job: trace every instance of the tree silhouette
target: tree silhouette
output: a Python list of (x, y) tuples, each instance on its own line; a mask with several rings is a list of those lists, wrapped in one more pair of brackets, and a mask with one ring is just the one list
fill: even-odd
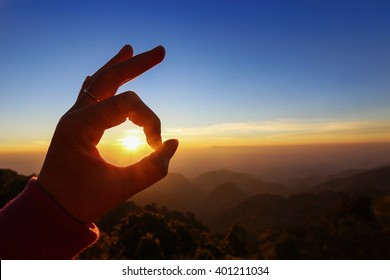
[(235, 224), (231, 226), (231, 227), (227, 233), (224, 240), (227, 248), (228, 253), (236, 257), (244, 257), (247, 253), (247, 233), (245, 229)]
[(149, 260), (156, 259), (165, 259), (164, 255), (163, 250), (160, 245), (160, 240), (153, 235), (153, 234), (149, 232), (142, 236), (139, 241), (135, 253), (135, 258), (138, 259), (147, 259), (145, 260), (151, 259)]

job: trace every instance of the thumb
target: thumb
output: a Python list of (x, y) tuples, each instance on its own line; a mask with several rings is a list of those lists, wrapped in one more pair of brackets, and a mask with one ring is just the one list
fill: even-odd
[(169, 160), (172, 158), (176, 151), (178, 147), (179, 143), (177, 139), (171, 139), (166, 141), (165, 141), (158, 150), (159, 151), (163, 154), (164, 154), (167, 159)]
[(163, 176), (164, 178), (167, 173), (170, 159), (172, 158), (176, 151), (179, 143), (177, 139), (172, 139), (165, 141), (156, 151), (147, 157), (150, 162), (161, 172), (162, 178)]
[(121, 180), (121, 191), (119, 195), (126, 198), (130, 197), (136, 193), (150, 186), (163, 178), (167, 175), (170, 160), (177, 150), (179, 142), (175, 139), (171, 139), (166, 141), (155, 151), (135, 164), (120, 169), (122, 173)]

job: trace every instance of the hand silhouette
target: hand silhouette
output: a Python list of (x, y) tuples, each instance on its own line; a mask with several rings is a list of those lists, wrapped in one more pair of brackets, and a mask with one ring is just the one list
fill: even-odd
[[(170, 159), (174, 154), (178, 146), (178, 141), (172, 139), (162, 143), (161, 136), (160, 120), (152, 110), (146, 106), (134, 92), (126, 92), (114, 95), (120, 86), (138, 76), (162, 61), (165, 55), (165, 49), (160, 46), (152, 50), (133, 57), (133, 49), (127, 44), (122, 50), (94, 74), (86, 79), (82, 86), (74, 106), (60, 119), (54, 134), (40, 174), (38, 178), (38, 184), (71, 215), (81, 223), (91, 223), (122, 202), (166, 176)], [(105, 130), (123, 123), (128, 119), (137, 125), (142, 126), (148, 143), (155, 151), (140, 161), (126, 167), (118, 167), (105, 162), (101, 157), (96, 147)]]

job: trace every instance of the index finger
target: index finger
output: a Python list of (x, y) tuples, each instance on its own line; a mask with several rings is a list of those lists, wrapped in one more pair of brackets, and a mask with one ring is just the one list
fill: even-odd
[(119, 52), (104, 65), (97, 71), (91, 76), (91, 78), (95, 78), (98, 74), (113, 66), (114, 65), (124, 61), (132, 57), (133, 55), (133, 50), (131, 46), (127, 44), (122, 47), (122, 48)]
[(77, 115), (78, 120), (84, 128), (81, 132), (82, 135), (89, 138), (89, 135), (93, 135), (97, 132), (101, 132), (107, 129), (118, 125), (124, 122), (127, 118), (137, 125), (143, 127), (147, 142), (154, 149), (160, 147), (162, 142), (161, 137), (161, 124), (159, 119), (155, 113), (133, 92), (128, 91), (107, 99), (103, 101), (87, 107), (75, 112)]
[(101, 72), (95, 79), (89, 87), (89, 89), (98, 99), (103, 100), (114, 95), (119, 87), (150, 69), (161, 62), (165, 56), (165, 50), (161, 45), (149, 51), (142, 53), (124, 61), (116, 64)]

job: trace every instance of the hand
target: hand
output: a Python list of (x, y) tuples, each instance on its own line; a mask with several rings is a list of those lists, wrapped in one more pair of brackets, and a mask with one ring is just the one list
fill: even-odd
[[(152, 50), (133, 57), (133, 49), (127, 44), (122, 50), (93, 75), (87, 78), (83, 84), (75, 104), (59, 121), (38, 179), (38, 184), (71, 215), (82, 223), (90, 223), (96, 220), (110, 210), (138, 192), (148, 187), (167, 175), (169, 161), (174, 154), (178, 146), (178, 140), (168, 140), (162, 144), (161, 137), (160, 119), (142, 101), (134, 92), (126, 92), (114, 95), (120, 86), (138, 76), (161, 62), (165, 55), (165, 49), (160, 46)], [(124, 167), (113, 166), (102, 159), (96, 147), (106, 129), (116, 126), (124, 122), (127, 118), (137, 125), (142, 126), (148, 143), (155, 151), (137, 163)], [(96, 97), (100, 102), (84, 92), (85, 88)]]

